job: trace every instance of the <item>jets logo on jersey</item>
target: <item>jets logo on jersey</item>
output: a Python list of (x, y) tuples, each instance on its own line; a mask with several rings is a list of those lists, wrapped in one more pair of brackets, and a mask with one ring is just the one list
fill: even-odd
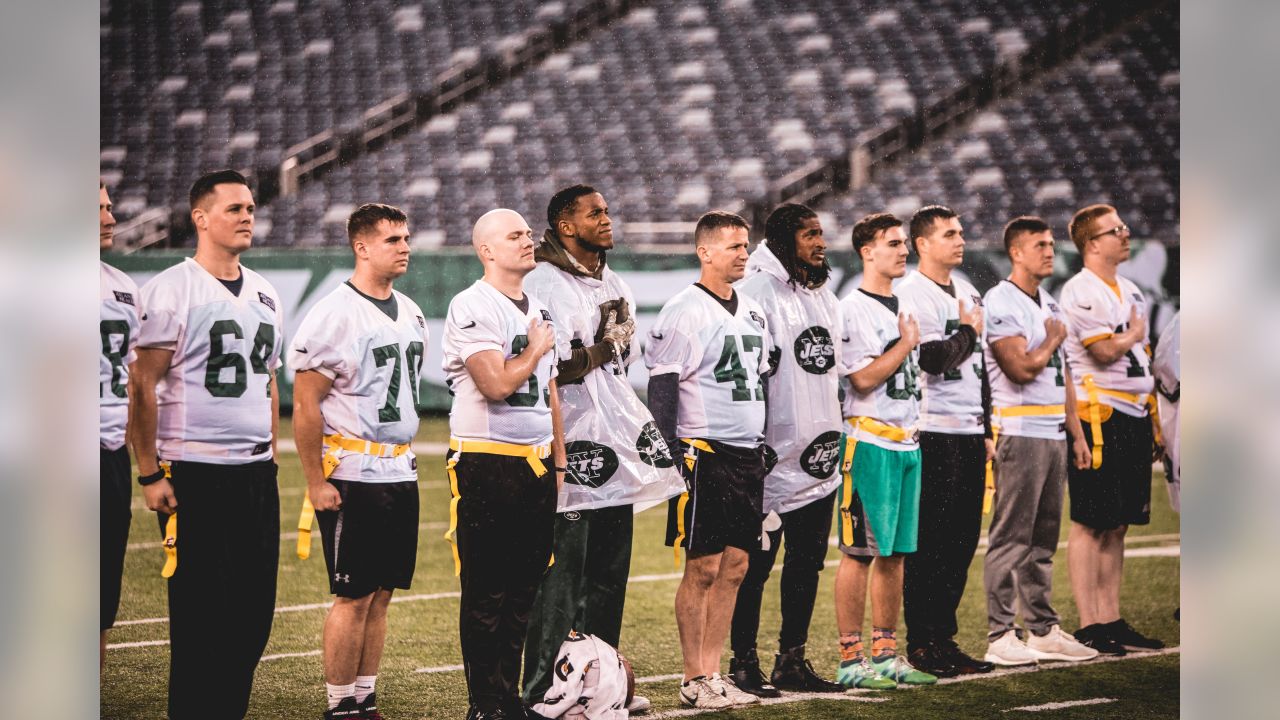
[(567, 460), (566, 465), (567, 469), (566, 482), (593, 488), (599, 488), (609, 481), (619, 468), (617, 454), (609, 447), (593, 442), (580, 440), (569, 443), (566, 447)]
[(273, 311), (276, 309), (275, 303), (273, 299), (269, 296), (262, 292), (258, 292), (258, 295), (260, 302), (268, 307)]
[(754, 311), (749, 311), (749, 315), (754, 322), (762, 329), (766, 327), (765, 321), (763, 317)]
[(135, 305), (132, 293), (117, 291), (113, 291), (113, 294), (116, 300), (121, 303), (131, 305)]
[(1058, 306), (1053, 302), (1048, 302), (1047, 305), (1049, 310), (1053, 313), (1058, 313)]
[(821, 375), (827, 373), (835, 364), (835, 346), (828, 330), (820, 326), (812, 326), (801, 332), (794, 344), (794, 351), (797, 364), (805, 371), (812, 374)]
[(653, 421), (649, 421), (643, 426), (636, 442), (636, 449), (642, 461), (657, 468), (669, 468), (675, 464), (668, 445)]
[(540, 312), (543, 320), (547, 322), (551, 322), (552, 318), (548, 310), (542, 308)]
[(426, 325), (424, 317), (420, 315), (415, 315), (416, 319), (421, 328), (426, 328)]
[(841, 431), (828, 431), (820, 435), (809, 444), (802, 453), (800, 459), (801, 468), (812, 477), (821, 479), (830, 477), (835, 470), (840, 456)]

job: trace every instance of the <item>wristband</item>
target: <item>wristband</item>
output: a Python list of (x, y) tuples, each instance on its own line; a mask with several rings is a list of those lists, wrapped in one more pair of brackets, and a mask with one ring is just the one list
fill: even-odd
[(138, 476), (137, 481), (140, 486), (147, 486), (155, 483), (164, 478), (166, 474), (163, 468), (162, 468), (151, 474)]
[(559, 466), (553, 466), (553, 472), (567, 473), (567, 467)]

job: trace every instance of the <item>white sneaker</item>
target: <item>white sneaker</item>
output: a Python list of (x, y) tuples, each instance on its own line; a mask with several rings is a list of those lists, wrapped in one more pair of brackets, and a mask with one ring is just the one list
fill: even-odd
[(746, 692), (737, 687), (730, 678), (724, 678), (718, 673), (713, 673), (708, 682), (714, 689), (726, 698), (734, 705), (757, 704), (761, 701), (759, 697)]
[(626, 708), (630, 715), (637, 715), (647, 713), (652, 707), (650, 700), (643, 696), (637, 695), (633, 695), (632, 699)]
[(994, 641), (989, 642), (988, 648), (984, 657), (985, 661), (1004, 666), (1032, 665), (1037, 663), (1037, 656), (1018, 638), (1015, 630), (1010, 629)]
[(733, 703), (716, 688), (712, 686), (709, 679), (703, 676), (681, 684), (679, 692), (681, 703), (689, 707), (700, 709), (720, 709), (732, 707)]
[(1072, 635), (1061, 630), (1060, 625), (1055, 624), (1045, 636), (1037, 636), (1033, 633), (1029, 633), (1026, 647), (1038, 660), (1084, 661), (1097, 657), (1098, 651), (1084, 645), (1075, 639)]

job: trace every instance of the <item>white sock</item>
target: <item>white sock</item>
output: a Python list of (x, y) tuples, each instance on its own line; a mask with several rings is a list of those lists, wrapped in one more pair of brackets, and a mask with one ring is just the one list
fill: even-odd
[(358, 703), (364, 703), (368, 696), (374, 693), (377, 675), (372, 675), (368, 676), (357, 676), (354, 687), (355, 689), (354, 695)]
[(355, 696), (355, 683), (343, 685), (336, 685), (325, 683), (328, 702), (328, 709), (335, 709), (344, 698)]

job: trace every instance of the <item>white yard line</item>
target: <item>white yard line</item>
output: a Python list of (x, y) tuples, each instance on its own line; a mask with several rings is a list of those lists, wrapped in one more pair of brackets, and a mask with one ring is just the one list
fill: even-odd
[(1055, 710), (1072, 707), (1105, 704), (1118, 701), (1113, 698), (1094, 698), (1074, 701), (1053, 702), (1040, 705), (1018, 707), (1004, 710), (1001, 712), (1011, 712), (1015, 711), (1036, 712)]
[(459, 664), (455, 665), (449, 665), (434, 667), (429, 667), (419, 668), (414, 671), (416, 673), (424, 673), (431, 674), (461, 671), (464, 669), (464, 665)]
[(272, 661), (281, 659), (303, 657), (310, 657), (322, 655), (322, 651), (318, 649), (309, 651), (301, 652), (283, 653), (263, 656), (259, 661), (262, 662)]

